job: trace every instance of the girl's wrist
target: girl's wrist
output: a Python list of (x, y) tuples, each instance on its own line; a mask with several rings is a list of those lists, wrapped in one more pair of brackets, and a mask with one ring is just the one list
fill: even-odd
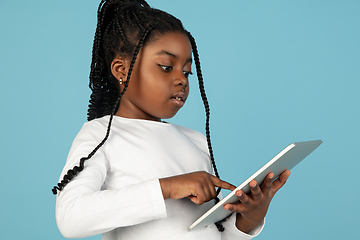
[(236, 213), (236, 221), (235, 226), (236, 224), (237, 229), (247, 234), (252, 230), (257, 227), (260, 223), (250, 223), (244, 219), (244, 218), (240, 213)]
[(160, 185), (164, 200), (168, 199), (169, 198), (170, 198), (168, 190), (168, 179), (166, 178), (161, 178), (163, 179), (159, 179), (159, 181)]

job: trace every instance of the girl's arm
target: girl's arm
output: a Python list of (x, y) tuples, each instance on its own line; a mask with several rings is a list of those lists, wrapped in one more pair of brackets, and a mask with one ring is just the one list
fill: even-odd
[[(166, 209), (160, 186), (158, 179), (152, 179), (123, 187), (120, 189), (102, 190), (110, 165), (106, 155), (106, 146), (103, 146), (92, 158), (86, 161), (84, 170), (71, 180), (57, 196), (56, 209), (56, 220), (60, 231), (66, 238), (78, 238), (91, 236), (106, 232), (121, 226), (129, 226), (156, 219), (166, 218)], [(91, 131), (86, 123), (83, 128), (76, 137), (74, 141), (61, 177), (70, 169), (79, 164), (79, 159), (84, 156), (90, 153), (96, 145), (100, 142), (104, 132), (104, 127), (100, 125), (93, 125), (97, 123), (92, 123)]]
[[(157, 219), (167, 218), (164, 201), (162, 198), (161, 190), (157, 179), (152, 180), (133, 185), (117, 190), (93, 190), (91, 185), (84, 185), (84, 183), (80, 183), (76, 180), (65, 190), (60, 193), (57, 199), (56, 210), (56, 218), (59, 230), (67, 238), (80, 238), (87, 237), (107, 232), (119, 227), (125, 226), (129, 226)], [(81, 187), (77, 186), (79, 184), (83, 185)]]

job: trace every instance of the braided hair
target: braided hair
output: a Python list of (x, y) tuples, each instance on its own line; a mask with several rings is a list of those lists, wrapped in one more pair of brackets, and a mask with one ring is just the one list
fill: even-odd
[[(204, 104), (206, 116), (206, 124), (205, 128), (208, 147), (212, 164), (216, 177), (220, 178), (216, 167), (214, 159), (210, 136), (210, 129), (209, 124), (210, 114), (210, 110), (207, 98), (205, 92), (204, 85), (197, 48), (195, 40), (189, 32), (185, 30), (180, 20), (169, 14), (160, 10), (150, 7), (145, 0), (102, 0), (99, 5), (97, 13), (97, 25), (93, 45), (89, 87), (92, 91), (89, 102), (88, 117), (89, 121), (106, 115), (110, 115), (109, 121), (104, 139), (90, 152), (88, 156), (81, 158), (78, 165), (67, 171), (63, 178), (52, 190), (54, 196), (65, 187), (77, 174), (83, 170), (85, 161), (90, 159), (105, 142), (109, 137), (112, 120), (120, 105), (121, 98), (127, 89), (133, 68), (139, 52), (143, 46), (154, 41), (160, 36), (169, 33), (179, 32), (187, 35), (190, 41), (192, 47), (196, 68), (201, 96)], [(111, 74), (111, 63), (116, 56), (120, 56), (131, 59), (130, 65), (123, 90), (121, 92), (118, 80)], [(219, 221), (216, 225), (221, 232), (224, 229)], [(217, 188), (217, 196), (222, 189)], [(218, 197), (215, 197), (215, 203), (219, 201)]]

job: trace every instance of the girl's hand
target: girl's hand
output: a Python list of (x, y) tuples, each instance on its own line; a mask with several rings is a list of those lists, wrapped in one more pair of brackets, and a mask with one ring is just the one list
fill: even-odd
[(240, 201), (233, 204), (226, 204), (223, 208), (237, 213), (236, 225), (238, 229), (246, 233), (250, 232), (253, 229), (261, 223), (267, 212), (270, 203), (275, 194), (285, 183), (290, 175), (290, 171), (286, 170), (280, 175), (278, 179), (273, 182), (274, 173), (269, 173), (260, 187), (254, 179), (249, 184), (251, 191), (247, 196), (243, 191), (240, 190), (235, 193), (239, 200)]
[(200, 205), (216, 197), (216, 192), (215, 187), (220, 187), (224, 189), (234, 190), (236, 187), (231, 184), (227, 182), (223, 181), (216, 177), (203, 171), (198, 172), (194, 172), (186, 174), (160, 179), (160, 183), (164, 199), (172, 198), (173, 199), (179, 199), (187, 197), (193, 202)]

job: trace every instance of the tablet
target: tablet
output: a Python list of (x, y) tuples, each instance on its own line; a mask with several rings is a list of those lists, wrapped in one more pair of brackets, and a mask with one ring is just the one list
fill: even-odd
[(188, 227), (188, 230), (192, 230), (194, 229), (203, 227), (221, 220), (229, 216), (232, 212), (223, 208), (224, 205), (228, 203), (233, 203), (238, 201), (238, 199), (235, 195), (236, 190), (243, 190), (246, 194), (250, 192), (249, 184), (251, 180), (255, 179), (259, 184), (263, 182), (268, 173), (273, 172), (274, 174), (274, 180), (284, 171), (287, 169), (290, 170), (317, 148), (322, 142), (320, 139), (315, 141), (297, 142), (289, 145), (261, 168), (245, 181), (215, 205), (203, 215)]

